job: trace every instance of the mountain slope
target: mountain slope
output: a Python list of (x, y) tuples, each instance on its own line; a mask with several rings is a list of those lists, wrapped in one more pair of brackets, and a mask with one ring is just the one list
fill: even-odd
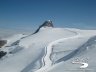
[[(59, 60), (57, 61), (59, 61), (58, 64), (57, 64), (50, 68), (48, 72), (81, 72), (85, 70), (85, 71), (90, 72), (95, 72), (96, 70), (96, 62), (95, 61), (96, 57), (95, 59), (96, 51), (95, 53), (96, 49), (96, 36), (95, 36), (91, 38), (85, 43), (76, 49), (73, 50), (68, 54), (64, 57), (63, 55), (62, 58)], [(89, 64), (88, 68), (84, 69), (80, 69), (80, 64), (75, 64), (71, 63), (75, 60), (83, 62), (87, 62)], [(65, 60), (66, 56), (67, 58), (69, 54), (70, 55), (71, 53), (71, 59), (67, 60)], [(74, 57), (72, 56), (72, 52), (74, 52)], [(59, 56), (61, 56), (60, 54)]]
[[(96, 35), (96, 31), (94, 30), (81, 30), (77, 29), (61, 28), (43, 27), (35, 34), (33, 34), (29, 36), (22, 36), (18, 37), (18, 38), (14, 36), (12, 39), (7, 39), (12, 41), (7, 44), (4, 46), (8, 45), (10, 47), (2, 47), (5, 49), (3, 50), (8, 52), (6, 56), (3, 57), (0, 61), (0, 71), (3, 72), (49, 72), (63, 72), (63, 70), (67, 68), (67, 65), (72, 65), (70, 62), (71, 62), (72, 58), (74, 58), (77, 51), (76, 52), (77, 48), (79, 53), (77, 56), (78, 58), (78, 55), (83, 56), (82, 53), (84, 51), (81, 51), (82, 47), (80, 47), (84, 44), (86, 44), (89, 39)], [(11, 44), (17, 41), (19, 40), (20, 41), (16, 44)], [(74, 66), (74, 68), (77, 67), (79, 66)], [(87, 52), (90, 53), (90, 51)], [(93, 52), (92, 50), (91, 54)], [(63, 67), (64, 65), (64, 69)], [(25, 38), (22, 38), (23, 37)], [(93, 45), (93, 42), (92, 43)], [(68, 64), (67, 63), (68, 61)]]
[[(38, 33), (33, 35), (20, 40), (20, 42), (18, 46), (15, 48), (19, 48), (17, 47), (21, 48), (22, 46), (23, 50), (20, 51), (14, 54), (13, 54), (7, 58), (6, 58), (2, 61), (1, 62), (3, 63), (0, 63), (0, 70), (3, 72), (7, 72), (5, 71), (10, 72), (14, 72), (12, 71), (17, 72), (23, 71), (24, 67), (25, 68), (31, 63), (35, 61), (40, 61), (40, 60), (44, 54), (44, 47), (48, 45), (48, 43), (49, 43), (60, 38), (68, 37), (76, 35), (76, 33), (74, 32), (69, 31), (69, 30), (58, 28), (53, 28), (47, 27), (49, 28), (41, 28), (39, 32)], [(42, 51), (43, 49), (43, 53), (42, 55)], [(8, 65), (10, 64), (10, 66), (6, 66)]]

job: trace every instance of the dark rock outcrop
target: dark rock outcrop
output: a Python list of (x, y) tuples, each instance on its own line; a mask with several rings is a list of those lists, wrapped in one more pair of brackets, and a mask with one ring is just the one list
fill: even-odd
[(0, 40), (0, 48), (6, 44), (7, 42), (7, 40)]
[(45, 27), (54, 27), (52, 22), (53, 21), (50, 20), (46, 21), (41, 25), (39, 27), (33, 34), (37, 33), (40, 29), (40, 28)]
[(1, 58), (7, 54), (7, 52), (1, 51), (0, 52), (0, 58)]
[(40, 27), (53, 27), (53, 24), (51, 20), (47, 20), (49, 21), (45, 21)]

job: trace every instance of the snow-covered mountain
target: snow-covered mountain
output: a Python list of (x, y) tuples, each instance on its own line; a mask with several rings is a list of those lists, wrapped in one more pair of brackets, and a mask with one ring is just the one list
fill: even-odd
[(2, 57), (0, 60), (0, 72), (81, 72), (85, 70), (80, 68), (80, 64), (73, 64), (72, 62), (76, 60), (81, 62), (88, 63), (88, 67), (87, 67), (85, 72), (96, 72), (96, 63), (95, 58), (96, 52), (96, 30), (83, 30), (72, 28), (55, 28), (53, 25), (52, 21), (48, 20), (49, 21), (46, 21), (40, 26), (39, 27), (33, 34), (29, 35), (17, 34), (13, 36), (7, 38), (4, 40), (7, 40), (7, 44), (4, 45), (0, 50), (1, 51), (6, 52), (6, 55), (2, 56)]

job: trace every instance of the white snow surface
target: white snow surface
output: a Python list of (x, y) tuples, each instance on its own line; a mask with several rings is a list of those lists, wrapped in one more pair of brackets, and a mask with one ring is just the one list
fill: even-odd
[[(53, 51), (54, 52), (59, 52), (72, 50), (72, 51), (76, 49), (85, 43), (92, 37), (96, 35), (96, 30), (83, 30), (67, 28), (53, 28), (47, 27), (49, 28), (41, 28), (39, 32), (35, 34), (29, 36), (22, 39), (20, 38), (25, 37), (22, 34), (16, 35), (7, 39), (8, 41), (7, 45), (11, 45), (14, 42), (18, 40), (20, 40), (20, 41), (16, 48), (22, 47), (23, 49), (16, 53), (12, 54), (10, 55), (12, 56), (6, 56), (6, 57), (1, 59), (0, 62), (0, 72), (63, 72), (64, 67), (63, 69), (62, 67), (64, 66), (65, 68), (67, 67), (67, 63), (68, 63), (68, 67), (71, 61), (68, 60), (67, 62), (62, 62), (54, 64), (53, 63), (51, 59), (50, 58), (50, 57)], [(39, 64), (36, 62), (40, 61)], [(62, 58), (64, 55), (61, 56), (61, 57)], [(38, 67), (39, 65), (40, 63), (40, 67)], [(34, 66), (36, 67), (38, 68), (34, 68)], [(65, 72), (67, 72), (66, 70)], [(69, 70), (68, 72), (70, 72)], [(57, 55), (58, 57), (58, 54)]]
[(19, 45), (23, 47), (28, 48), (32, 46), (32, 44), (41, 43), (46, 43), (44, 44), (48, 43), (47, 44), (55, 40), (65, 37), (69, 37), (77, 34), (74, 32), (72, 32), (66, 29), (60, 28), (53, 28), (49, 27), (47, 28), (41, 28), (39, 33), (33, 35), (26, 38), (22, 40), (21, 40)]
[(7, 42), (6, 46), (9, 46), (16, 41), (21, 39), (21, 38), (26, 36), (27, 35), (19, 34), (15, 34), (9, 37), (3, 39), (8, 41)]

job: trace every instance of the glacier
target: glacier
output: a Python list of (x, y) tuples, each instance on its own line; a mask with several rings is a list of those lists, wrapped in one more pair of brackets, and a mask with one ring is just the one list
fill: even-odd
[[(7, 44), (4, 45), (0, 50), (1, 51), (7, 52), (7, 54), (3, 57), (0, 60), (0, 72), (80, 72), (84, 71), (89, 72), (96, 72), (96, 63), (95, 58), (96, 52), (96, 30), (83, 30), (72, 28), (60, 28), (46, 27), (42, 27), (36, 34), (32, 34), (28, 36), (29, 35), (18, 34), (11, 36), (7, 38), (4, 38), (7, 40)], [(75, 61), (73, 60), (77, 58), (82, 61), (86, 62), (86, 59), (87, 57), (88, 61), (88, 65), (89, 63), (88, 69), (80, 69), (80, 65), (78, 64), (72, 64), (72, 61)], [(85, 60), (81, 60), (84, 59), (85, 59)]]

